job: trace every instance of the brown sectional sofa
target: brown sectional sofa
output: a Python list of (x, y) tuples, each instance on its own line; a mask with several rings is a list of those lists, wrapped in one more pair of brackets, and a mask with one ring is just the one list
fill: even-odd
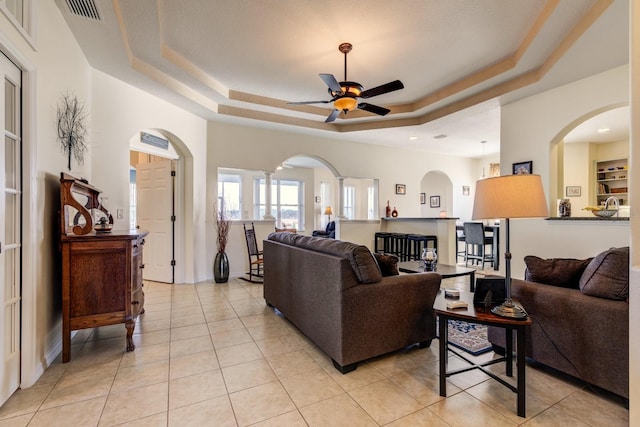
[[(629, 399), (629, 315), (628, 288), (629, 248), (618, 248), (603, 252), (593, 259), (585, 260), (554, 259), (544, 260), (534, 257), (525, 258), (527, 265), (526, 280), (512, 279), (512, 297), (520, 302), (534, 322), (527, 332), (527, 356), (538, 362)], [(500, 353), (505, 347), (505, 329), (489, 327), (488, 339)]]
[(432, 273), (382, 277), (380, 267), (367, 247), (343, 241), (285, 233), (271, 233), (264, 242), (264, 297), (266, 302), (280, 311), (284, 316), (332, 359), (335, 367), (343, 373), (354, 370), (358, 362), (418, 343), (424, 347), (429, 346), (436, 333), (433, 304), (439, 288), (441, 279), (438, 274)]

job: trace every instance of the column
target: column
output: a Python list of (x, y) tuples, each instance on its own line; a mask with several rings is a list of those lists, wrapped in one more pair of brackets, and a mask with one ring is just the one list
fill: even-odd
[(266, 220), (275, 220), (275, 218), (272, 214), (272, 186), (271, 177), (272, 173), (265, 171), (265, 213), (263, 219)]
[(346, 219), (346, 216), (344, 214), (344, 178), (342, 177), (338, 177), (338, 211), (336, 217), (340, 219)]

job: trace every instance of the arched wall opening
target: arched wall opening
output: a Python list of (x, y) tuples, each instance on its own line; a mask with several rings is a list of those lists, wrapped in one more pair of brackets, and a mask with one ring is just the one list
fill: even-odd
[(453, 185), (451, 180), (447, 174), (441, 171), (434, 170), (426, 173), (423, 177), (420, 184), (421, 193), (420, 204), (421, 202), (420, 212), (422, 217), (432, 217), (449, 216), (453, 211)]
[[(172, 162), (171, 169), (173, 173), (171, 184), (172, 209), (175, 220), (172, 225), (172, 234), (169, 243), (163, 242), (165, 248), (162, 252), (164, 257), (169, 257), (168, 262), (174, 261), (172, 283), (185, 283), (189, 277), (194, 277), (193, 246), (193, 208), (194, 204), (193, 187), (193, 159), (191, 151), (179, 137), (166, 130), (158, 128), (145, 129), (135, 133), (130, 139), (130, 164), (132, 168), (130, 174), (130, 180), (136, 177), (134, 162), (149, 162), (162, 159)], [(136, 185), (130, 185), (130, 201), (133, 207), (123, 214), (132, 226), (136, 226), (136, 218), (132, 217), (138, 209), (136, 205)], [(152, 245), (154, 240), (152, 236), (149, 240)]]
[[(630, 157), (629, 132), (629, 123), (626, 119), (629, 115), (629, 106), (625, 103), (617, 103), (593, 110), (577, 118), (567, 125), (551, 140), (549, 148), (549, 206), (551, 216), (558, 216), (558, 204), (563, 198), (571, 203), (571, 217), (592, 217), (592, 213), (584, 208), (600, 205), (610, 196), (614, 196), (621, 206), (619, 216), (629, 216), (628, 178), (628, 161)], [(609, 136), (603, 124), (615, 119), (618, 127), (624, 127), (624, 129), (617, 129)], [(590, 134), (595, 135), (596, 130), (600, 132), (596, 136), (586, 136)]]

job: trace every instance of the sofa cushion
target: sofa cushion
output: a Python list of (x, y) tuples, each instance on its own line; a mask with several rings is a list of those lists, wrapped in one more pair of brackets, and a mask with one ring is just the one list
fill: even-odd
[(377, 262), (383, 277), (399, 275), (398, 266), (397, 266), (399, 259), (397, 256), (392, 254), (374, 253), (374, 257)]
[(612, 248), (596, 256), (589, 264), (583, 273), (579, 283), (580, 290), (587, 295), (616, 300), (624, 300), (628, 298), (629, 284), (629, 247)]
[(580, 279), (585, 269), (593, 259), (591, 258), (584, 260), (559, 258), (545, 259), (529, 255), (531, 256), (525, 256), (524, 260), (526, 265), (525, 276), (526, 281), (534, 282), (561, 287), (578, 289), (579, 285)]
[(268, 240), (276, 241), (293, 246), (315, 251), (348, 259), (351, 266), (357, 278), (359, 283), (374, 283), (378, 282), (383, 278), (379, 267), (370, 250), (365, 246), (343, 241), (302, 235), (289, 233), (272, 233), (268, 236)]

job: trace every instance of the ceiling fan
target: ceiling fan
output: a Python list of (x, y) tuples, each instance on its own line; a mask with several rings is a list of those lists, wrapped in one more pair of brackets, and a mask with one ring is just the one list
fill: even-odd
[(296, 105), (323, 103), (333, 103), (334, 108), (325, 121), (326, 122), (333, 122), (338, 116), (342, 112), (346, 113), (357, 108), (366, 111), (383, 116), (389, 113), (390, 109), (363, 102), (359, 104), (357, 98), (363, 98), (365, 99), (405, 88), (403, 84), (399, 79), (367, 90), (365, 90), (361, 84), (347, 80), (347, 55), (352, 49), (351, 43), (341, 43), (338, 48), (344, 55), (344, 81), (338, 82), (332, 74), (320, 74), (320, 77), (328, 87), (328, 91), (331, 97), (331, 100), (315, 101), (289, 102), (287, 104)]

